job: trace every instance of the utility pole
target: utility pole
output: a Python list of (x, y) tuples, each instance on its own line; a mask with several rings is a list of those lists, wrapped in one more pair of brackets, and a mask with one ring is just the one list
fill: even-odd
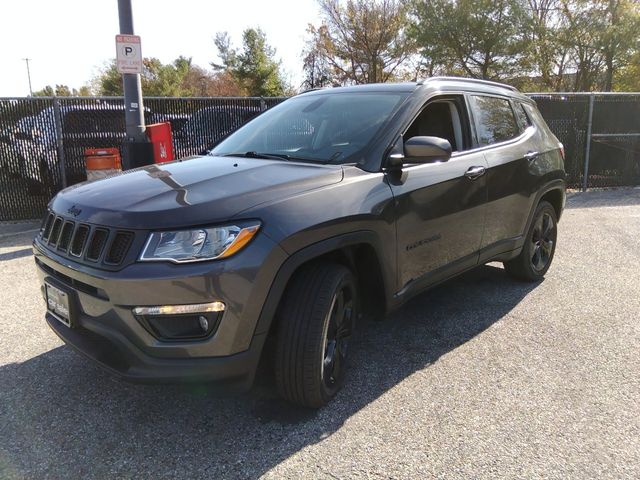
[(29, 58), (23, 58), (23, 59), (26, 63), (27, 72), (30, 96), (33, 96), (32, 85), (31, 80), (29, 63), (31, 59)]
[[(128, 169), (153, 163), (153, 151), (145, 133), (144, 110), (140, 74), (123, 73), (123, 81), (125, 114), (126, 136), (123, 146), (123, 168)], [(134, 31), (131, 0), (118, 0), (119, 26), (121, 34), (133, 35)]]

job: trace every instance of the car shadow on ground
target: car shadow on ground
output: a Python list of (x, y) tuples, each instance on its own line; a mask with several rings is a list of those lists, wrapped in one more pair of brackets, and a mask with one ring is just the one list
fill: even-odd
[(112, 378), (66, 347), (59, 347), (24, 362), (5, 365), (0, 370), (0, 477), (48, 475), (54, 478), (133, 476), (178, 476), (220, 478), (251, 478), (259, 476), (306, 446), (320, 441), (338, 430), (347, 419), (415, 372), (427, 368), (442, 356), (480, 334), (511, 311), (536, 285), (515, 282), (507, 277), (503, 269), (489, 265), (477, 269), (417, 297), (383, 322), (363, 322), (352, 345), (352, 364), (347, 385), (329, 406), (319, 411), (296, 408), (279, 399), (273, 389), (261, 381), (251, 392), (238, 397), (222, 398), (212, 395), (205, 384), (187, 387), (131, 385)]
[(37, 232), (33, 227), (33, 225), (17, 226), (19, 228), (25, 228), (27, 231), (18, 231), (14, 233), (12, 232), (7, 234), (4, 230), (10, 230), (7, 228), (3, 229), (1, 224), (0, 227), (0, 262), (12, 260), (26, 257), (32, 254), (32, 250), (31, 245)]
[(37, 228), (34, 228), (36, 224), (14, 225), (0, 225), (0, 262), (22, 258), (32, 254), (32, 250), (31, 246), (34, 238), (37, 232)]

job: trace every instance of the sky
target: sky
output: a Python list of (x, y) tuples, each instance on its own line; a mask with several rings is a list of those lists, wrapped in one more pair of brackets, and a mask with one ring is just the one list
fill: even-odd
[[(115, 57), (115, 35), (119, 32), (117, 0), (0, 0), (1, 15), (0, 20), (0, 97), (29, 95), (29, 88), (24, 58), (30, 58), (32, 85), (34, 92), (48, 85), (64, 84), (75, 89), (87, 83), (95, 76), (108, 60)], [(319, 11), (315, 0), (177, 0), (132, 0), (135, 33), (142, 37), (142, 54), (146, 57), (156, 57), (166, 64), (180, 55), (193, 58), (193, 63), (208, 68), (210, 62), (216, 59), (216, 51), (213, 41), (216, 31), (228, 31), (235, 45), (240, 47), (242, 30), (249, 27), (260, 27), (265, 31), (268, 41), (276, 50), (276, 57), (281, 59), (284, 72), (296, 88), (302, 81), (302, 65), (301, 54), (308, 23), (318, 23)]]

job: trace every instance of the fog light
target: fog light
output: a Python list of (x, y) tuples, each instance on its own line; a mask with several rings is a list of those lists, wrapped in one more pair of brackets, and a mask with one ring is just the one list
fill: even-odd
[(204, 332), (208, 331), (209, 327), (209, 323), (207, 318), (203, 316), (200, 316), (199, 319), (200, 326)]
[(213, 303), (169, 306), (137, 307), (132, 310), (136, 317), (150, 333), (162, 340), (190, 340), (201, 339), (211, 335), (216, 329), (226, 306), (221, 302), (211, 302)]

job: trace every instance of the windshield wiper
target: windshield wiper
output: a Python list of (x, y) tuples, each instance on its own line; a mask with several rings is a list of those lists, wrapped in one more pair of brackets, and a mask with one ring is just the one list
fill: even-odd
[(231, 156), (235, 156), (251, 158), (266, 159), (276, 159), (290, 161), (298, 161), (320, 163), (315, 159), (293, 156), (286, 154), (249, 151), (248, 152), (238, 153), (227, 153), (219, 155), (223, 157)]
[(247, 151), (249, 152), (235, 153), (227, 153), (219, 155), (225, 157), (232, 156), (253, 158), (266, 159), (281, 159), (289, 161), (293, 158), (286, 154), (266, 153), (259, 152), (253, 151)]

